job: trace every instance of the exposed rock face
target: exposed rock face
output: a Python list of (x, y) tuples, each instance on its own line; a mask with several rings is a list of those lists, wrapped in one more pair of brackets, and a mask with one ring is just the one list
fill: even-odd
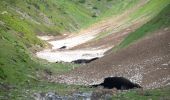
[(156, 32), (155, 33), (155, 34), (149, 37), (147, 37), (135, 43), (130, 46), (115, 53), (111, 53), (95, 61), (77, 68), (70, 72), (62, 75), (51, 77), (51, 81), (56, 82), (71, 84), (91, 85), (98, 84), (102, 83), (104, 78), (109, 77), (123, 77), (130, 80), (131, 82), (136, 83), (143, 87), (145, 89), (156, 88), (170, 84), (170, 53), (170, 30), (160, 30)]

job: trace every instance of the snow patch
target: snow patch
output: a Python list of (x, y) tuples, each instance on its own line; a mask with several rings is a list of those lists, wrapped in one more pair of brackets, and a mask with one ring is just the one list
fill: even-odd
[(46, 41), (54, 38), (54, 36), (37, 36), (38, 38), (42, 40), (46, 40)]
[(60, 40), (51, 41), (49, 42), (52, 46), (53, 45), (52, 49), (56, 49), (60, 48), (64, 46), (68, 47), (66, 48), (68, 49), (81, 44), (85, 43), (90, 40), (95, 38), (96, 37), (95, 34), (90, 35), (88, 34), (82, 34), (84, 35), (73, 36)]
[(104, 56), (104, 52), (105, 52), (109, 49), (111, 48), (105, 48), (107, 49), (91, 50), (93, 49), (85, 50), (74, 50), (58, 51), (53, 51), (49, 49), (42, 51), (36, 53), (37, 57), (44, 59), (45, 59), (50, 62), (62, 62), (60, 61), (66, 62), (70, 62), (80, 59), (89, 59), (89, 60), (93, 58), (100, 57)]
[[(90, 40), (91, 40), (96, 37), (96, 35), (97, 31), (91, 31), (89, 35), (89, 33), (84, 34), (80, 34), (76, 36), (71, 35), (63, 39), (57, 40), (49, 40), (51, 39), (55, 39), (55, 37), (51, 36), (38, 36), (38, 38), (39, 38), (46, 41), (50, 44), (52, 45), (52, 49), (46, 49), (42, 51), (36, 53), (37, 57), (44, 59), (50, 62), (71, 62), (76, 60), (83, 59), (89, 60), (94, 58), (98, 58), (104, 56), (104, 53), (108, 50), (112, 48), (110, 47), (102, 49), (100, 47), (96, 48), (79, 49), (77, 50), (69, 50), (69, 48), (71, 48), (81, 44), (85, 43)], [(64, 49), (60, 49), (63, 47), (65, 47)]]

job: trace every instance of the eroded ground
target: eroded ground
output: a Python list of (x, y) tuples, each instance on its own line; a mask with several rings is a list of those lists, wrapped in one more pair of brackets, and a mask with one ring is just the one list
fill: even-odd
[(144, 89), (157, 88), (163, 86), (169, 85), (170, 79), (170, 48), (170, 30), (165, 29), (161, 29), (161, 30), (155, 32), (153, 36), (149, 36), (144, 39), (141, 40), (134, 44), (129, 47), (115, 53), (112, 53), (105, 56), (93, 62), (75, 69), (72, 71), (59, 76), (55, 76), (51, 77), (51, 81), (56, 82), (71, 84), (75, 84), (88, 85), (98, 84), (102, 82), (104, 78), (111, 76), (115, 76), (124, 77), (131, 80), (132, 82), (140, 84)]

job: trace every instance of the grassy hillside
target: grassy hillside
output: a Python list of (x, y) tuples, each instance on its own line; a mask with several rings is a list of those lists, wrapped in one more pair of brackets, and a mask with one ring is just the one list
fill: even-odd
[[(87, 27), (91, 25), (96, 22), (109, 17), (118, 15), (132, 7), (140, 0), (1, 0), (0, 5), (0, 89), (0, 100), (4, 95), (8, 99), (14, 99), (18, 100), (18, 98), (23, 99), (20, 94), (22, 94), (27, 89), (29, 89), (31, 93), (39, 91), (43, 91), (59, 89), (63, 90), (68, 89), (74, 89), (78, 87), (76, 86), (70, 87), (65, 85), (49, 83), (46, 81), (44, 77), (38, 77), (38, 75), (45, 75), (50, 73), (55, 74), (66, 72), (72, 69), (76, 65), (70, 64), (50, 64), (43, 61), (38, 60), (33, 57), (29, 49), (33, 47), (38, 48), (44, 47), (45, 43), (37, 38), (36, 35), (49, 34), (56, 35), (61, 34), (67, 32), (74, 32)], [(147, 34), (160, 28), (168, 27), (170, 22), (169, 15), (170, 5), (166, 6), (169, 2), (169, 0), (150, 0), (150, 3), (149, 3), (131, 16), (132, 19), (137, 18), (145, 14), (149, 14), (152, 12), (157, 12), (151, 15), (157, 15), (150, 21), (134, 32), (129, 35), (120, 45), (121, 48), (126, 46)], [(7, 94), (12, 93), (12, 96)], [(42, 89), (41, 84), (43, 87)]]
[[(109, 14), (114, 13), (112, 14), (119, 18), (117, 22), (115, 19), (115, 27), (116, 27), (115, 29), (111, 29), (100, 33), (96, 39), (104, 38), (105, 37), (112, 33), (112, 34), (120, 31), (131, 26), (136, 22), (141, 23), (145, 23), (145, 24), (157, 16), (161, 17), (161, 16), (163, 17), (164, 15), (158, 15), (170, 2), (169, 0), (144, 0), (142, 1), (138, 1), (138, 3), (137, 5), (135, 1), (131, 2), (132, 4), (127, 6), (127, 8), (133, 6), (135, 6), (131, 8), (133, 9), (127, 10), (123, 10), (128, 12), (123, 13), (120, 13), (118, 12), (121, 12), (122, 11), (118, 9), (115, 11), (119, 11), (116, 13), (118, 13), (120, 14), (115, 14), (113, 10), (112, 12), (107, 11), (105, 12), (107, 13), (109, 12)], [(145, 35), (144, 34), (139, 32), (137, 33), (138, 34), (134, 33), (135, 35), (140, 34), (141, 36), (141, 34)], [(167, 13), (168, 12), (168, 8), (166, 8)], [(164, 24), (162, 23), (160, 23), (160, 26)], [(161, 18), (157, 18), (157, 20), (161, 19), (162, 20)], [(121, 2), (119, 3), (123, 3), (125, 2)], [(117, 7), (118, 8), (120, 5)], [(142, 28), (141, 30), (143, 30)], [(130, 35), (129, 37), (131, 37)], [(114, 17), (113, 18), (114, 20)]]
[[(81, 27), (82, 26), (81, 24), (83, 20), (82, 21), (83, 18), (89, 20), (91, 19), (90, 15), (87, 11), (68, 1), (69, 2), (65, 2), (62, 0), (49, 0), (48, 2), (43, 0), (25, 0), (21, 1), (17, 0), (13, 1), (14, 0), (3, 0), (1, 3), (1, 12), (5, 11), (6, 12), (12, 16), (16, 17), (16, 19), (20, 20), (24, 20), (24, 22), (31, 26), (31, 30), (38, 33), (46, 33), (55, 34), (67, 31), (72, 31), (77, 29)], [(75, 14), (76, 16), (72, 17), (74, 16), (70, 14)]]
[[(92, 8), (94, 5), (90, 5), (87, 7), (86, 3), (80, 2), (79, 0), (75, 1), (65, 0), (47, 0), (49, 1), (41, 0), (1, 0), (0, 5), (0, 89), (1, 87), (0, 94), (0, 100), (5, 98), (10, 99), (19, 99), (22, 94), (20, 93), (24, 93), (26, 89), (44, 85), (45, 89), (39, 87), (35, 89), (30, 90), (31, 92), (36, 91), (44, 91), (48, 88), (51, 89), (55, 89), (55, 87), (62, 90), (64, 89), (68, 90), (68, 86), (57, 84), (53, 84), (51, 85), (44, 80), (43, 76), (50, 73), (55, 74), (65, 72), (70, 70), (76, 65), (68, 64), (48, 64), (38, 60), (31, 56), (29, 49), (33, 47), (40, 48), (46, 45), (35, 36), (38, 34), (50, 34), (55, 35), (60, 34), (66, 32), (70, 32), (78, 30), (84, 27), (86, 27), (95, 22), (104, 16), (104, 9), (108, 9), (106, 5), (115, 3), (111, 1), (110, 2), (106, 1), (105, 6), (101, 6), (97, 8)], [(95, 15), (94, 10), (95, 12), (98, 8), (101, 16)], [(101, 2), (100, 6), (104, 1), (95, 1), (90, 4), (97, 4), (97, 2)], [(7, 94), (12, 93), (12, 96)], [(43, 77), (37, 77), (41, 75)], [(72, 88), (78, 88), (77, 87)]]
[(92, 0), (94, 1), (88, 0), (47, 0), (49, 1), (41, 0), (21, 0), (23, 1), (15, 0), (2, 0), (1, 4), (0, 2), (1, 8), (1, 12), (5, 11), (6, 12), (17, 18), (19, 19), (17, 20), (22, 20), (32, 27), (35, 32), (41, 33), (45, 33), (54, 34), (73, 31), (86, 27), (97, 21), (109, 16), (116, 15), (122, 12), (126, 9), (131, 7), (135, 4), (136, 4), (138, 0), (110, 0)]
[[(29, 90), (32, 94), (39, 91), (46, 91), (52, 89), (56, 89), (56, 88), (60, 91), (70, 90), (78, 87), (73, 87), (71, 88), (65, 86), (67, 85), (61, 84), (47, 83), (46, 79), (46, 75), (55, 74), (66, 72), (72, 69), (73, 69), (74, 65), (70, 64), (50, 64), (43, 61), (39, 61), (34, 58), (30, 56), (30, 52), (26, 46), (23, 41), (24, 39), (21, 37), (19, 37), (17, 32), (1, 25), (0, 26), (0, 99), (3, 100), (24, 100), (22, 99), (27, 100), (26, 99), (31, 100), (30, 97), (31, 98), (30, 94), (27, 94), (26, 90)], [(25, 95), (29, 95), (29, 98), (26, 98), (25, 97)], [(42, 89), (41, 85), (42, 86), (44, 87)], [(27, 43), (29, 43), (28, 40)]]
[[(0, 52), (1, 72), (1, 78), (7, 82), (12, 83), (16, 83), (20, 80), (21, 82), (27, 80), (27, 76), (35, 76), (34, 73), (32, 75), (30, 72), (34, 72), (36, 68), (34, 67), (40, 66), (35, 61), (31, 59), (30, 52), (28, 49), (33, 47), (40, 48), (46, 45), (36, 37), (36, 34), (51, 34), (55, 35), (64, 32), (74, 31), (87, 26), (107, 16), (109, 16), (108, 12), (114, 12), (109, 15), (114, 15), (122, 13), (118, 11), (124, 11), (124, 9), (133, 5), (137, 0), (130, 1), (126, 0), (123, 2), (119, 0), (109, 0), (103, 1), (97, 0), (91, 1), (85, 0), (84, 2), (80, 0), (47, 0), (49, 1), (41, 0), (21, 0), (23, 1), (17, 0), (2, 0), (0, 3), (0, 38), (1, 44)], [(101, 12), (94, 16), (92, 15), (97, 12)], [(22, 76), (20, 79), (15, 77)], [(120, 10), (115, 9), (117, 6)], [(16, 80), (14, 79), (18, 79), (18, 81)], [(30, 73), (29, 75), (26, 74)]]
[(122, 13), (124, 11), (129, 9), (127, 8), (131, 8), (132, 7), (140, 1), (141, 0), (122, 0), (124, 1), (120, 0), (70, 0), (72, 1), (77, 4), (78, 4), (83, 7), (85, 8), (93, 14), (92, 17), (96, 18), (96, 20), (101, 20), (99, 19), (105, 18), (111, 16), (115, 16)]
[[(133, 18), (134, 16), (138, 16), (143, 13), (141, 12), (146, 12), (146, 14), (157, 13), (154, 10), (157, 10), (158, 13), (159, 11), (159, 13), (155, 15), (152, 19), (145, 24), (134, 32), (128, 35), (122, 42), (119, 46), (119, 48), (121, 48), (125, 47), (141, 38), (149, 34), (150, 34), (155, 31), (160, 29), (161, 28), (165, 28), (170, 26), (170, 1), (166, 0), (162, 1), (156, 1), (159, 3), (155, 4), (157, 3), (151, 1), (150, 4), (152, 5), (148, 6), (146, 5), (145, 7), (141, 9), (131, 17)], [(148, 9), (152, 10), (153, 8), (153, 10), (155, 12), (147, 12)], [(157, 6), (160, 5), (160, 8), (158, 9)]]
[(170, 87), (168, 86), (165, 87), (156, 89), (148, 90), (139, 90), (141, 89), (137, 90), (129, 90), (131, 91), (121, 93), (114, 96), (113, 97), (112, 99), (115, 100), (168, 100), (169, 98), (169, 93)]

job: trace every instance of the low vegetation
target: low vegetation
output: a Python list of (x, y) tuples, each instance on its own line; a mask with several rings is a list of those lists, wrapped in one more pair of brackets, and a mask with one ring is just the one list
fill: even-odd
[[(66, 72), (71, 70), (78, 65), (62, 63), (58, 64), (53, 63), (53, 64), (35, 58), (29, 48), (35, 48), (35, 50), (41, 49), (41, 48), (46, 46), (47, 44), (37, 38), (36, 35), (44, 35), (42, 34), (51, 35), (58, 35), (63, 33), (72, 32), (76, 32), (83, 28), (85, 28), (103, 19), (107, 18), (111, 16), (116, 16), (120, 14), (124, 11), (135, 5), (140, 0), (21, 0), (1, 0), (0, 5), (0, 89), (0, 99), (17, 100), (21, 99), (28, 100), (32, 99), (31, 95), (36, 92), (56, 91), (61, 93), (71, 91), (76, 89), (82, 91), (90, 89), (85, 87), (79, 86), (73, 86), (62, 84), (48, 83), (45, 76), (47, 74), (57, 74)], [(132, 19), (138, 15), (142, 15), (146, 13), (146, 9), (149, 9), (154, 12), (155, 10), (162, 10), (159, 14), (155, 13), (156, 16), (151, 20), (131, 34), (121, 43), (119, 47), (122, 48), (127, 46), (131, 43), (148, 34), (160, 28), (164, 28), (170, 26), (170, 19), (169, 15), (170, 5), (168, 5), (169, 1), (167, 0), (162, 1), (160, 0), (152, 0), (159, 2), (162, 6), (156, 5), (152, 5), (154, 6), (153, 9), (148, 7), (149, 5), (144, 9), (140, 9), (140, 11), (132, 16), (131, 15)], [(134, 96), (139, 97), (135, 90), (124, 94), (119, 94), (123, 97), (129, 97)], [(161, 95), (162, 95), (159, 89), (150, 92)], [(120, 98), (119, 95), (113, 98)], [(165, 4), (167, 5), (165, 8)], [(158, 7), (156, 9), (154, 7)]]
[(137, 90), (132, 90), (125, 92), (123, 92), (112, 97), (114, 98), (111, 99), (116, 100), (127, 100), (131, 99), (132, 100), (168, 100), (170, 97), (169, 98), (169, 93), (170, 87), (168, 86), (165, 87), (156, 89), (146, 90), (139, 89)]
[[(164, 7), (158, 14), (145, 24), (139, 28), (134, 32), (133, 32), (126, 37), (119, 46), (119, 48), (121, 48), (125, 47), (141, 38), (152, 33), (153, 32), (162, 28), (165, 28), (170, 26), (170, 16), (169, 18), (170, 12), (169, 13), (170, 8), (170, 4), (169, 4), (170, 2), (166, 2), (168, 3), (164, 3), (165, 5), (162, 4), (163, 8)], [(141, 9), (142, 11), (145, 9)], [(147, 9), (149, 9), (148, 6)]]

